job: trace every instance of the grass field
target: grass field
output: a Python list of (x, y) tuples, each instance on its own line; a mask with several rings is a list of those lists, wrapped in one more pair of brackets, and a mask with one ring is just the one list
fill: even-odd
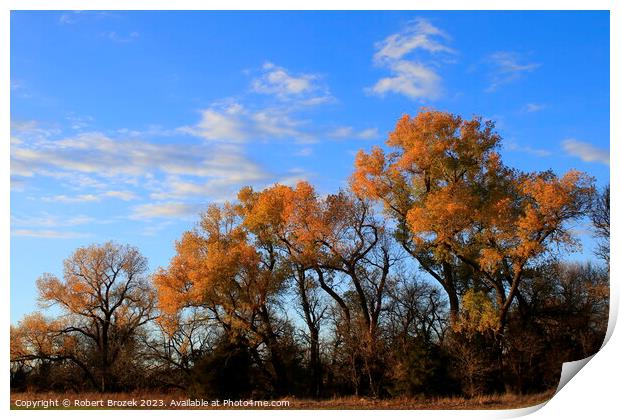
[(273, 403), (279, 406), (259, 406), (255, 405), (235, 406), (229, 402), (220, 401), (216, 406), (213, 401), (201, 400), (190, 400), (184, 394), (158, 394), (141, 392), (112, 394), (86, 393), (11, 393), (11, 409), (173, 409), (303, 409), (307, 410), (322, 409), (395, 409), (426, 410), (496, 409), (509, 409), (529, 407), (545, 402), (553, 396), (553, 391), (543, 393), (521, 396), (516, 394), (484, 395), (468, 399), (462, 397), (426, 399), (422, 398), (409, 398), (377, 399), (350, 397), (336, 398), (321, 400), (308, 400), (293, 398), (283, 398)]

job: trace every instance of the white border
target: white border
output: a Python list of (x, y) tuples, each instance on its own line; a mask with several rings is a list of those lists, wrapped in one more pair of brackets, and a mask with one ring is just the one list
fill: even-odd
[[(61, 0), (53, 2), (42, 0), (4, 0), (1, 5), (0, 28), (0, 96), (0, 123), (2, 138), (0, 167), (5, 171), (0, 183), (3, 198), (0, 202), (1, 221), (0, 226), (1, 238), (0, 267), (4, 290), (8, 291), (10, 275), (9, 265), (10, 229), (9, 183), (10, 93), (9, 57), (10, 10), (142, 10), (197, 10), (207, 8), (213, 10), (306, 10), (310, 9), (327, 10), (355, 9), (360, 10), (611, 10), (611, 116), (619, 116), (618, 97), (618, 77), (620, 70), (618, 65), (619, 11), (618, 1), (534, 0), (475, 0), (463, 1), (425, 0), (419, 1), (385, 0), (380, 2), (367, 0), (349, 1), (328, 0), (298, 1), (294, 4), (289, 1), (265, 0), (254, 2), (235, 0), (210, 4), (189, 0), (150, 0), (95, 0), (91, 1)], [(578, 375), (577, 379), (571, 381), (541, 409), (532, 414), (531, 418), (539, 419), (568, 417), (613, 418), (617, 411), (617, 391), (619, 340), (610, 334), (617, 319), (618, 297), (615, 262), (612, 257), (611, 314), (606, 345)], [(352, 415), (366, 417), (381, 415), (400, 418), (447, 418), (470, 419), (515, 417), (529, 413), (540, 407), (527, 409), (499, 411), (375, 411), (357, 411)], [(231, 415), (243, 418), (284, 418), (293, 415), (302, 419), (320, 416), (336, 417), (347, 416), (348, 412), (327, 410), (319, 411), (250, 411), (236, 410), (234, 414), (223, 411), (183, 411), (183, 416), (220, 418)], [(81, 418), (86, 413), (79, 411), (10, 411), (8, 401), (9, 387), (7, 374), (2, 379), (2, 390), (7, 399), (0, 403), (12, 418), (27, 418), (45, 416), (53, 419), (62, 417)], [(9, 359), (9, 293), (2, 292), (1, 321), (3, 328), (1, 338), (4, 361)], [(127, 418), (145, 414), (131, 411), (102, 411), (88, 411), (89, 417), (110, 419), (109, 416)], [(615, 197), (619, 175), (613, 160), (611, 165), (612, 205), (612, 219), (619, 220)], [(618, 156), (619, 123), (617, 119), (611, 118), (611, 156)], [(148, 412), (148, 416), (155, 419), (168, 419), (182, 413), (165, 410)], [(620, 249), (617, 233), (612, 233), (611, 250)], [(617, 231), (615, 223), (611, 230)]]

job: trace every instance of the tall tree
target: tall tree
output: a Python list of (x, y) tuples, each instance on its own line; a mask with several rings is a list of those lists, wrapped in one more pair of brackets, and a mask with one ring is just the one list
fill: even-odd
[(270, 243), (286, 260), (289, 265), (302, 315), (308, 330), (307, 339), (309, 345), (310, 393), (317, 398), (322, 393), (322, 365), (320, 355), (320, 329), (327, 309), (317, 291), (320, 287), (318, 278), (324, 278), (323, 272), (316, 263), (313, 244), (305, 239), (308, 225), (316, 226), (316, 221), (319, 214), (318, 201), (314, 190), (309, 184), (301, 182), (294, 188), (278, 184), (256, 193), (252, 188), (243, 188), (239, 193), (240, 209), (244, 217), (244, 225), (265, 243)]
[[(259, 236), (269, 237), (272, 243), (279, 243), (297, 269), (297, 279), (313, 279), (332, 300), (341, 312), (346, 335), (354, 333), (351, 327), (357, 314), (363, 326), (360, 331), (364, 344), (358, 347), (357, 351), (364, 349), (367, 354), (363, 361), (370, 388), (376, 388), (372, 371), (379, 370), (373, 366), (377, 351), (378, 329), (389, 271), (394, 262), (389, 239), (385, 234), (385, 228), (374, 215), (371, 203), (344, 191), (320, 199), (310, 184), (301, 181), (295, 188), (278, 185), (258, 193), (248, 189), (242, 191), (239, 197), (245, 212), (245, 224)], [(311, 344), (318, 354), (318, 334), (316, 313), (309, 311), (307, 289), (303, 283), (298, 283), (300, 298), (309, 330), (314, 337)], [(338, 287), (333, 281), (337, 279), (342, 281)]]
[(358, 195), (380, 200), (389, 215), (396, 220), (398, 227), (396, 237), (402, 245), (445, 290), (449, 299), (453, 326), (458, 321), (459, 301), (457, 274), (461, 265), (467, 265), (486, 288), (494, 291), (498, 315), (495, 330), (501, 334), (505, 327), (509, 308), (518, 294), (523, 273), (527, 266), (552, 250), (554, 245), (572, 247), (576, 242), (568, 227), (568, 223), (584, 215), (593, 191), (592, 180), (580, 172), (570, 171), (561, 179), (550, 171), (539, 173), (522, 173), (504, 166), (499, 155), (500, 137), (494, 130), (494, 123), (476, 118), (465, 120), (458, 116), (443, 112), (424, 110), (414, 118), (404, 116), (389, 137), (386, 144), (394, 150), (387, 154), (376, 146), (369, 155), (360, 150), (356, 159), (356, 169), (352, 179), (352, 188)]
[[(92, 245), (78, 249), (64, 261), (64, 275), (62, 280), (51, 274), (45, 274), (37, 280), (40, 304), (45, 307), (57, 305), (63, 316), (46, 326), (51, 337), (61, 337), (65, 342), (72, 343), (71, 348), (58, 349), (47, 355), (68, 358), (84, 370), (95, 386), (102, 391), (113, 390), (117, 384), (116, 365), (122, 356), (133, 344), (137, 330), (152, 318), (154, 295), (146, 275), (147, 261), (136, 248), (109, 242), (102, 245)], [(45, 352), (40, 351), (38, 355), (42, 357)]]
[[(228, 340), (248, 346), (253, 352), (256, 361), (272, 379), (273, 390), (278, 394), (287, 393), (286, 351), (281, 345), (282, 329), (286, 327), (283, 322), (275, 313), (278, 298), (288, 276), (288, 267), (280, 261), (272, 244), (252, 236), (243, 225), (238, 209), (228, 203), (222, 206), (213, 205), (203, 214), (198, 229), (186, 232), (176, 246), (177, 251), (168, 268), (159, 270), (154, 277), (161, 309), (165, 313), (172, 315), (186, 308), (199, 308), (205, 311), (205, 315), (217, 321), (226, 333)], [(261, 356), (258, 349), (264, 345), (268, 351), (268, 360)], [(265, 363), (270, 364), (271, 369), (266, 368)]]

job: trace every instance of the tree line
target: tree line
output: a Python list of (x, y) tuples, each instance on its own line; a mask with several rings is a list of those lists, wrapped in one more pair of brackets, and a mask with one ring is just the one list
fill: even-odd
[[(573, 170), (560, 177), (551, 171), (525, 172), (503, 164), (500, 153), (501, 139), (491, 122), (425, 109), (413, 118), (403, 116), (382, 147), (358, 152), (348, 188), (322, 196), (306, 181), (292, 187), (277, 184), (259, 191), (245, 186), (234, 202), (210, 205), (194, 228), (181, 235), (169, 265), (149, 273), (145, 257), (134, 247), (111, 242), (79, 248), (65, 260), (63, 278), (46, 273), (36, 281), (41, 305), (58, 307), (59, 316), (49, 318), (38, 312), (26, 316), (11, 328), (11, 389), (121, 391), (135, 389), (179, 390), (198, 397), (261, 398), (284, 396), (315, 398), (349, 395), (380, 397), (424, 395), (472, 395), (494, 392), (538, 393), (557, 386), (562, 363), (596, 353), (606, 333), (609, 296), (609, 187), (598, 193), (590, 176)], [(574, 226), (589, 220), (598, 239), (597, 262), (568, 262), (564, 255), (579, 248)]]

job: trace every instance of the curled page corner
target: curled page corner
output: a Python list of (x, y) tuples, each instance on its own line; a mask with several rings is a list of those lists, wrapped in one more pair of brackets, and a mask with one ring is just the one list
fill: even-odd
[(560, 379), (556, 390), (552, 396), (548, 399), (539, 404), (527, 407), (519, 408), (517, 409), (505, 410), (503, 418), (513, 418), (525, 416), (534, 413), (543, 407), (573, 378), (597, 353), (583, 359), (563, 363)]
[(512, 418), (523, 417), (527, 415), (531, 414), (537, 411), (546, 405), (550, 399), (539, 404), (527, 407), (509, 410), (506, 410), (504, 418)]
[(568, 362), (563, 363), (562, 367), (561, 376), (556, 390), (554, 395), (558, 393), (588, 362), (596, 355), (594, 354), (590, 356), (579, 360)]

